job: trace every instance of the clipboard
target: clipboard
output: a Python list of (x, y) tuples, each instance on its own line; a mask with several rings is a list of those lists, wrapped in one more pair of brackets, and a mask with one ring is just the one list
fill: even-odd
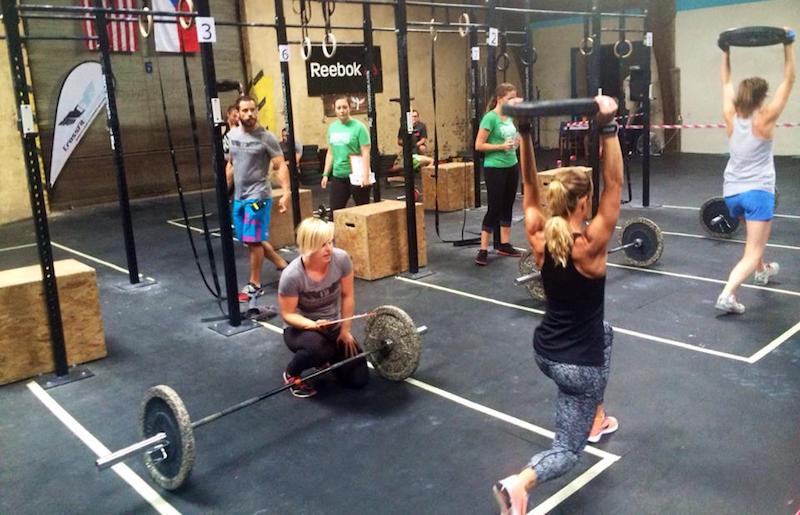
[[(351, 169), (350, 180), (351, 185), (362, 186), (364, 165), (362, 156), (359, 154), (349, 154), (349, 160)], [(370, 171), (369, 176), (369, 185), (375, 184), (375, 176), (374, 172)]]

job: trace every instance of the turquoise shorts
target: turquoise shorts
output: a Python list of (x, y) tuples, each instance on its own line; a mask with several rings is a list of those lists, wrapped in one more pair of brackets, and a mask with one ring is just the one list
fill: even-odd
[(269, 233), (269, 228), (272, 198), (264, 200), (234, 200), (232, 204), (232, 216), (236, 237), (244, 243), (252, 243), (268, 241)]
[(747, 221), (768, 221), (772, 219), (774, 214), (775, 197), (774, 194), (763, 190), (751, 190), (731, 196), (725, 198), (725, 202), (731, 215), (735, 218), (743, 218)]

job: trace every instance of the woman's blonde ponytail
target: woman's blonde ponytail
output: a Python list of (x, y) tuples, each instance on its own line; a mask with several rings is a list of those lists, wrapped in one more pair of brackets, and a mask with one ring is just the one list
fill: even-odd
[(560, 266), (565, 267), (571, 252), (573, 240), (569, 223), (567, 220), (570, 210), (567, 187), (557, 178), (551, 181), (546, 192), (546, 199), (550, 217), (544, 226), (544, 234), (547, 248), (554, 261)]

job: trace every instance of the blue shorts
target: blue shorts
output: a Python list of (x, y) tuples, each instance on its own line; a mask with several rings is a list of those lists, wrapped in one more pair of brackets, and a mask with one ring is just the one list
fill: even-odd
[(730, 213), (735, 218), (743, 218), (747, 221), (769, 221), (773, 218), (775, 198), (774, 194), (763, 190), (750, 190), (742, 193), (727, 197), (724, 199)]
[(272, 198), (264, 200), (233, 200), (232, 207), (232, 216), (236, 237), (244, 243), (252, 243), (268, 241)]

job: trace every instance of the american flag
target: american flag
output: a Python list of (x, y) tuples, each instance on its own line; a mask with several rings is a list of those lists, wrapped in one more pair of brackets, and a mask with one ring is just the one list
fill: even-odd
[[(113, 14), (107, 14), (107, 32), (111, 52), (137, 52), (139, 43), (137, 23), (133, 15)], [(136, 0), (103, 0), (103, 6), (118, 9), (136, 9)], [(94, 15), (88, 14), (83, 24), (85, 34), (90, 37), (97, 37)], [(94, 51), (99, 50), (99, 42), (95, 40), (87, 40), (87, 48)], [(94, 0), (80, 0), (82, 7), (94, 7)]]

